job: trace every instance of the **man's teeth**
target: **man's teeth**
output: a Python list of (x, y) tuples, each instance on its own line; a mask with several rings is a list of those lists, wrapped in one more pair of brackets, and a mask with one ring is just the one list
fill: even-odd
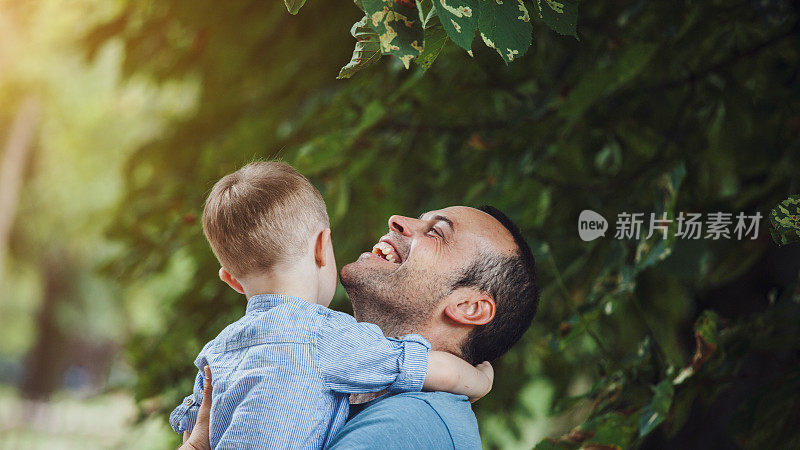
[(379, 242), (373, 246), (372, 252), (378, 255), (391, 262), (395, 262), (400, 258), (396, 254), (392, 246), (384, 242)]

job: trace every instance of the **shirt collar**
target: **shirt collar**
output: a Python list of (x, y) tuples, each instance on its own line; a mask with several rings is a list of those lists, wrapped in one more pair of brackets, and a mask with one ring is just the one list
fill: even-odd
[(249, 314), (256, 311), (263, 311), (268, 310), (280, 304), (299, 301), (304, 302), (306, 301), (298, 297), (276, 294), (261, 294), (250, 297), (247, 303), (246, 314)]

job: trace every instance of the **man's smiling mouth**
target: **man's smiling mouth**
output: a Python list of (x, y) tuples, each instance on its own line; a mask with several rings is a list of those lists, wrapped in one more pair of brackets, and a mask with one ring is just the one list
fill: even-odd
[(372, 253), (377, 255), (388, 261), (399, 265), (402, 261), (402, 258), (399, 253), (394, 247), (393, 245), (385, 241), (381, 241), (373, 246)]

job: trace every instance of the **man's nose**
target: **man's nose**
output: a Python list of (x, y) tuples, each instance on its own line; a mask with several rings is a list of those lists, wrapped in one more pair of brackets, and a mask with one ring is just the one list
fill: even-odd
[(390, 231), (394, 231), (405, 236), (411, 236), (415, 228), (415, 224), (420, 221), (409, 217), (394, 215), (389, 218), (388, 225)]

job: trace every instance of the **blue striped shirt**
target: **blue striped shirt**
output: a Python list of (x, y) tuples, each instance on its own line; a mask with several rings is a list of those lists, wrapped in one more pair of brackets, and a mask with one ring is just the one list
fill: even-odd
[(170, 424), (176, 432), (192, 431), (203, 392), (203, 367), (210, 364), (213, 381), (213, 394), (209, 437), (212, 448), (236, 449), (255, 448), (324, 448), (344, 425), (349, 411), (348, 394), (374, 392), (387, 389), (391, 392), (412, 392), (421, 390), (427, 372), (430, 343), (419, 335), (408, 335), (400, 339), (386, 338), (377, 325), (357, 322), (353, 317), (295, 297), (269, 294), (252, 296), (248, 302), (245, 316), (227, 327), (214, 339), (206, 344), (195, 361), (199, 370), (192, 393), (170, 414)]

